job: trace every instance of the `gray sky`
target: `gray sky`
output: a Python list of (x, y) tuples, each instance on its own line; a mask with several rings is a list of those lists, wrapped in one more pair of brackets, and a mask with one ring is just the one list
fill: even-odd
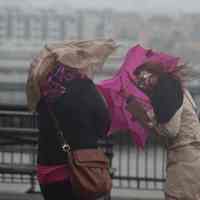
[(63, 4), (68, 5), (75, 8), (92, 8), (97, 9), (110, 8), (122, 11), (127, 11), (127, 10), (131, 11), (148, 12), (174, 12), (172, 13), (181, 12), (200, 12), (200, 0), (33, 0), (0, 0), (0, 2), (5, 2), (10, 4), (14, 3), (18, 4), (26, 2), (32, 4), (33, 6), (40, 7), (52, 7), (56, 6), (57, 7), (63, 5)]

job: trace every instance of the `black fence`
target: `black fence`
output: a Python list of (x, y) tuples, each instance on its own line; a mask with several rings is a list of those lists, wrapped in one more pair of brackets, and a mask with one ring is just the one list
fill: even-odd
[[(37, 184), (36, 173), (35, 169), (37, 158), (37, 136), (38, 132), (37, 125), (37, 114), (28, 112), (25, 106), (8, 106), (2, 105), (0, 108), (0, 183), (8, 183), (19, 184), (26, 183), (30, 184), (29, 192), (35, 192)], [(133, 189), (156, 190), (163, 190), (163, 183), (165, 179), (165, 167), (166, 153), (163, 147), (158, 143), (154, 137), (151, 137), (144, 150), (135, 147), (129, 135), (124, 133), (117, 133), (105, 140), (99, 142), (100, 146), (104, 149), (110, 160), (111, 166), (111, 172), (113, 176), (113, 187), (122, 189), (125, 188)]]
[(129, 189), (152, 190), (163, 190), (166, 175), (165, 171), (166, 165), (166, 152), (162, 145), (162, 141), (158, 141), (154, 136), (150, 136), (149, 140), (144, 149), (137, 148), (133, 143), (132, 139), (129, 135), (125, 135), (122, 133), (114, 136), (113, 139), (114, 144), (113, 147), (113, 152), (112, 167), (115, 171), (113, 178), (114, 187), (120, 189), (124, 188)]
[(23, 184), (30, 184), (30, 188), (28, 192), (35, 192), (35, 187), (37, 183), (35, 176), (36, 172), (35, 167), (36, 162), (37, 140), (37, 133), (36, 114), (33, 114), (26, 111), (25, 107), (18, 106), (1, 106), (0, 111), (0, 182), (4, 183)]

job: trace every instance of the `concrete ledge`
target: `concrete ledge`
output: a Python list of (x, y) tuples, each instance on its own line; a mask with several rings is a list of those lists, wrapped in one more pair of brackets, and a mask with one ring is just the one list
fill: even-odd
[(43, 200), (42, 196), (39, 194), (34, 194), (18, 193), (5, 193), (1, 192), (0, 195), (0, 200)]
[(143, 190), (125, 189), (113, 189), (111, 195), (113, 200), (164, 200), (164, 193), (161, 191), (154, 191), (148, 190), (150, 191)]
[[(0, 200), (43, 200), (42, 196), (39, 194), (26, 194), (10, 193), (0, 193)], [(153, 198), (149, 198), (145, 197), (147, 198), (139, 197), (132, 197), (128, 198), (124, 197), (113, 197), (110, 199), (115, 200), (162, 200), (164, 199)]]
[[(127, 190), (113, 189), (112, 194), (112, 200), (164, 200), (164, 197), (162, 192), (158, 191), (143, 191), (131, 190)], [(0, 200), (43, 200), (43, 199), (40, 193), (30, 194), (26, 193), (8, 192), (9, 191), (5, 192), (1, 191), (0, 194)]]

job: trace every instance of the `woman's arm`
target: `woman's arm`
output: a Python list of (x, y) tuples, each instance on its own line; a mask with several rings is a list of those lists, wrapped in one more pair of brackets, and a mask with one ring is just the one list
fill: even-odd
[(158, 124), (158, 126), (157, 124), (159, 131), (160, 129), (160, 134), (166, 136), (170, 138), (176, 137), (180, 129), (181, 121), (181, 116), (183, 108), (181, 107), (167, 123)]
[(127, 102), (126, 109), (129, 113), (130, 112), (133, 117), (134, 118), (138, 120), (143, 126), (147, 128), (148, 127), (150, 126), (148, 125), (152, 123), (152, 121), (147, 113), (147, 112), (142, 104), (138, 101), (137, 101), (135, 97), (131, 96), (131, 98), (129, 97)]

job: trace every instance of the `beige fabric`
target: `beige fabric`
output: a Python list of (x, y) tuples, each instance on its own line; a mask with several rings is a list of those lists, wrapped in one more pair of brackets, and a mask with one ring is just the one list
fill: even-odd
[(46, 78), (49, 72), (53, 70), (54, 67), (56, 67), (56, 63), (60, 62), (61, 63), (68, 67), (76, 68), (82, 71), (86, 69), (103, 67), (102, 66), (107, 58), (117, 47), (116, 43), (111, 39), (98, 39), (100, 40), (76, 41), (69, 41), (57, 42), (49, 44), (43, 49), (41, 51), (37, 57), (32, 61), (27, 81), (26, 88), (27, 102), (30, 110), (34, 111), (38, 102), (40, 98), (40, 90), (39, 86), (42, 81)]
[(195, 111), (197, 108), (197, 107), (196, 103), (192, 97), (188, 90), (185, 90), (185, 95), (188, 100), (189, 100), (192, 105)]
[(182, 115), (181, 116), (181, 121), (180, 128), (179, 132), (177, 136), (172, 143), (171, 148), (174, 148), (192, 143), (193, 142), (200, 142), (200, 125), (198, 117), (195, 111), (191, 102), (185, 94), (184, 98)]
[(197, 116), (190, 101), (185, 94), (182, 110), (181, 116), (177, 115), (178, 118), (177, 121), (181, 120), (180, 121), (180, 127), (177, 136), (173, 138), (168, 148), (167, 163), (167, 175), (165, 191), (169, 196), (176, 197), (177, 200), (200, 200), (200, 125)]
[(57, 60), (67, 66), (80, 69), (91, 67), (101, 67), (105, 61), (106, 59), (116, 48), (117, 47), (113, 40), (109, 39), (107, 40), (98, 40), (78, 41), (65, 41), (62, 43), (56, 43), (48, 45), (47, 44), (48, 49), (50, 49), (58, 55), (58, 56)]
[(186, 146), (171, 150), (168, 151), (167, 160), (167, 174), (165, 192), (168, 194), (177, 198), (177, 200), (200, 200), (200, 143), (193, 144), (187, 145)]
[(164, 135), (165, 133), (167, 137), (171, 138), (176, 137), (180, 129), (181, 121), (181, 117), (183, 109), (183, 106), (181, 106), (177, 112), (175, 114), (170, 120), (168, 123), (162, 124), (160, 127), (162, 131), (163, 128)]

